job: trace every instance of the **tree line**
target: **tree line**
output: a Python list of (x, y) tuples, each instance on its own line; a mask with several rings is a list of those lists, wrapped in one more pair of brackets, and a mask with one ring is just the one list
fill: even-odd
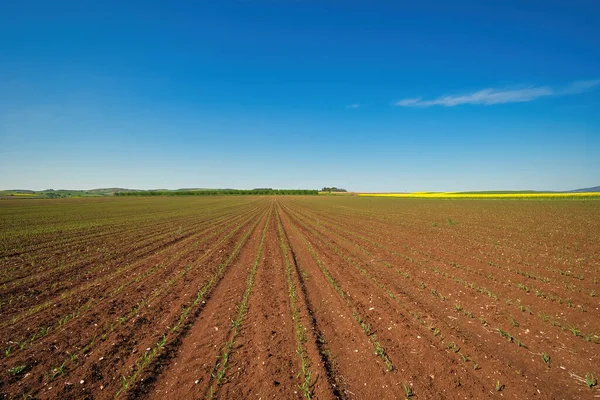
[(175, 191), (169, 190), (165, 191), (161, 190), (154, 190), (125, 192), (116, 192), (114, 196), (210, 196), (233, 195), (317, 195), (319, 191), (318, 190), (296, 189), (257, 189), (247, 190), (226, 189), (222, 190), (179, 190)]
[(330, 192), (328, 193), (335, 192), (347, 192), (347, 190), (342, 188), (332, 187), (325, 187), (320, 191), (325, 192)]

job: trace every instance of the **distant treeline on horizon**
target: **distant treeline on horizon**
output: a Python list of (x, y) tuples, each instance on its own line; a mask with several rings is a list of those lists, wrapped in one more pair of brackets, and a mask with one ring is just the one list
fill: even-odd
[(120, 192), (116, 192), (114, 196), (210, 196), (233, 195), (318, 195), (319, 191), (318, 190), (296, 189), (257, 189), (247, 190), (226, 189), (222, 190), (176, 190), (172, 191), (168, 190), (128, 191)]

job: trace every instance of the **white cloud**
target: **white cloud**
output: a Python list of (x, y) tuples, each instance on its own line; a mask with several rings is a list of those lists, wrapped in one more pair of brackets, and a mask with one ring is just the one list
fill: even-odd
[(397, 106), (414, 106), (419, 105), (419, 104), (422, 100), (421, 96), (417, 98), (409, 98), (401, 100), (396, 103)]
[(592, 89), (596, 86), (600, 85), (600, 79), (596, 80), (584, 81), (577, 81), (572, 83), (565, 88), (563, 90), (560, 94), (565, 94), (563, 95), (572, 94), (578, 94)]
[(526, 102), (532, 101), (543, 97), (569, 95), (582, 93), (592, 89), (600, 84), (600, 80), (593, 80), (589, 81), (580, 81), (574, 82), (562, 88), (553, 88), (548, 86), (544, 86), (510, 89), (500, 89), (488, 88), (471, 93), (460, 95), (444, 96), (429, 100), (424, 100), (420, 97), (403, 99), (395, 103), (396, 106), (407, 107), (423, 107), (440, 106), (451, 107), (466, 104), (488, 105), (509, 103)]
[(353, 103), (355, 104), (351, 104), (346, 107), (346, 108), (353, 109), (360, 108), (361, 105), (357, 103)]

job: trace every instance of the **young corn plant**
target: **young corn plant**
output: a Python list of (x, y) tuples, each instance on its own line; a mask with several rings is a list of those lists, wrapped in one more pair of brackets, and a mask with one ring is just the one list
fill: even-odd
[(505, 331), (504, 331), (500, 328), (498, 328), (498, 331), (501, 336), (505, 338), (509, 341), (512, 342), (514, 341), (514, 337), (509, 333)]
[(405, 396), (407, 399), (413, 396), (414, 396), (414, 391), (413, 393), (412, 388), (404, 384), (403, 383), (403, 388), (405, 395)]
[(498, 379), (495, 386), (496, 391), (499, 392), (503, 390), (504, 386)]
[(18, 365), (20, 366), (16, 366), (8, 370), (8, 372), (14, 376), (18, 375), (19, 374), (24, 371), (27, 367), (27, 365)]
[(541, 355), (541, 357), (543, 361), (546, 365), (549, 365), (551, 360), (550, 356), (545, 352), (544, 351)]
[(586, 385), (590, 389), (597, 385), (597, 381), (593, 374), (591, 373), (586, 373), (585, 379)]
[(65, 370), (66, 366), (66, 361), (61, 364), (61, 365), (57, 367), (52, 370), (51, 379), (52, 380), (58, 376), (63, 374)]

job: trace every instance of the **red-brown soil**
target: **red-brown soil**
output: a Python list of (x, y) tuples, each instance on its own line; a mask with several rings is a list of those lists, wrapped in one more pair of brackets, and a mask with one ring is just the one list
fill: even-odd
[(290, 196), (286, 197), (244, 197), (30, 200), (0, 200), (0, 393), (6, 398), (66, 399), (151, 398), (211, 398), (428, 399), (491, 398), (588, 399), (600, 397), (599, 387), (586, 385), (600, 375), (600, 202), (569, 200), (416, 200), (379, 198)]

